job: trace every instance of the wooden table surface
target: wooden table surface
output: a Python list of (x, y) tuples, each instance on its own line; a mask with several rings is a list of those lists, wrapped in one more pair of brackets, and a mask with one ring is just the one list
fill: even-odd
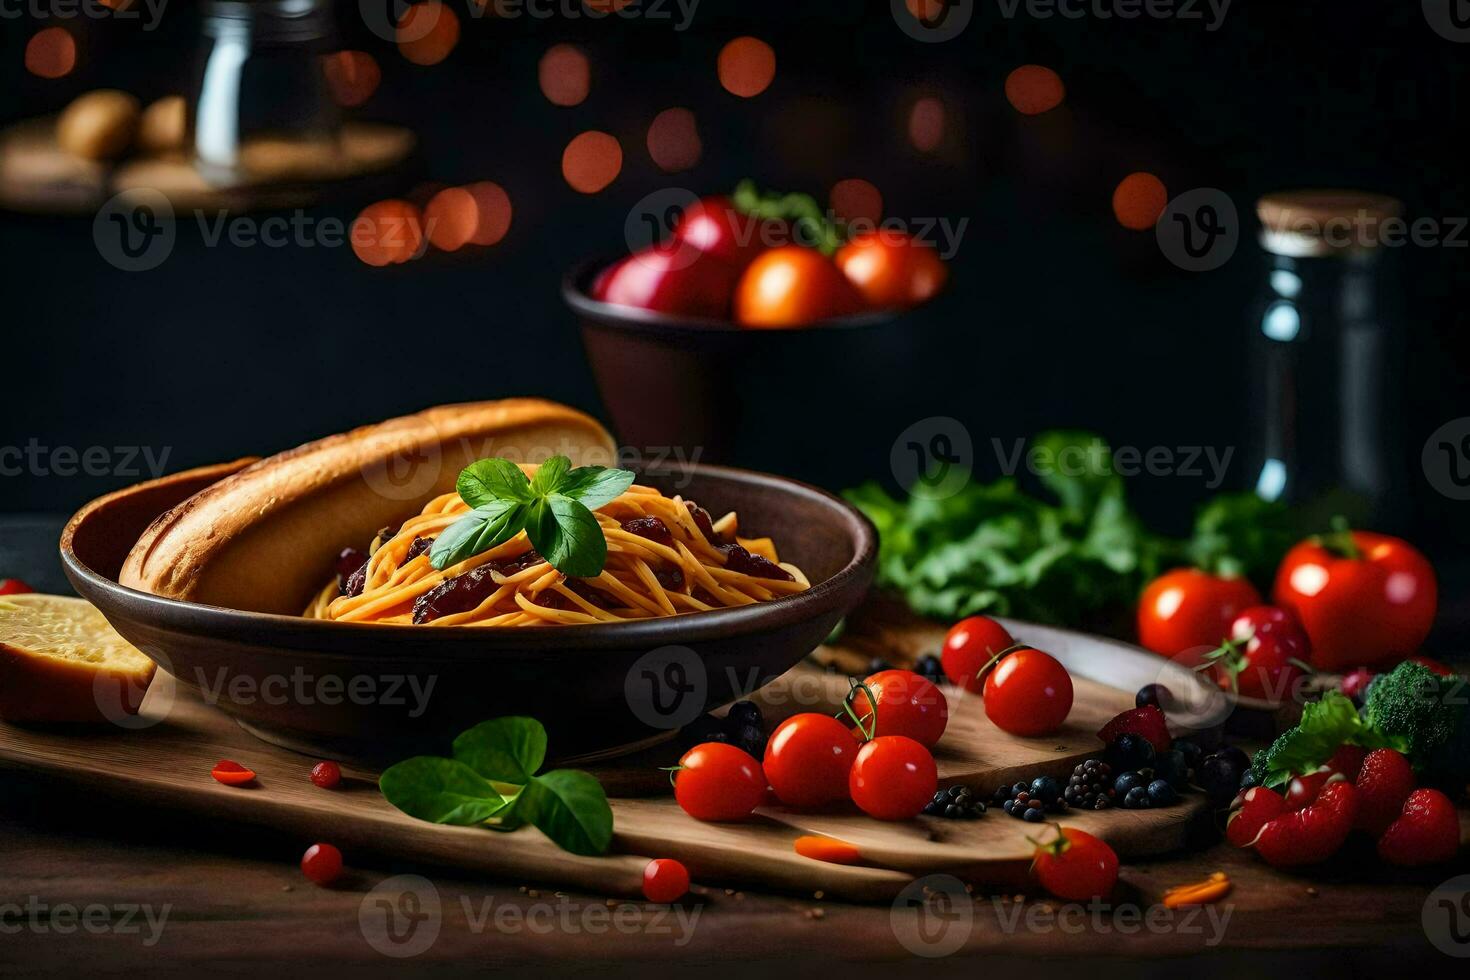
[[(396, 875), (424, 875), (440, 906), (437, 937), (407, 962), (414, 969), (457, 974), (514, 967), (516, 976), (577, 974), (660, 976), (698, 966), (704, 976), (745, 976), (771, 968), (836, 970), (842, 975), (907, 975), (934, 969), (1002, 969), (1028, 979), (1074, 971), (1084, 957), (1088, 975), (1133, 977), (1185, 970), (1196, 976), (1235, 976), (1245, 969), (1278, 969), (1342, 977), (1419, 967), (1444, 969), (1461, 965), (1431, 945), (1424, 923), (1426, 897), (1440, 882), (1470, 871), (1469, 862), (1423, 874), (1391, 874), (1352, 855), (1310, 876), (1289, 876), (1220, 843), (1125, 867), (1114, 907), (1091, 909), (1031, 895), (1018, 905), (1013, 896), (971, 895), (966, 906), (936, 906), (933, 912), (844, 904), (809, 896), (777, 896), (703, 889), (676, 910), (515, 882), (486, 881), (441, 868), (356, 862), (338, 885), (323, 889), (306, 882), (295, 864), (307, 842), (233, 825), (191, 826), (165, 812), (118, 809), (83, 793), (14, 773), (0, 773), (0, 975), (146, 970), (149, 976), (216, 971), (253, 974), (268, 968), (323, 975), (388, 973), (405, 966), (370, 943), (373, 889)], [(1237, 884), (1226, 901), (1209, 909), (1169, 914), (1156, 904), (1163, 888), (1224, 869)], [(1446, 913), (1436, 910), (1430, 929), (1447, 936)], [(1470, 935), (1458, 950), (1470, 956)]]

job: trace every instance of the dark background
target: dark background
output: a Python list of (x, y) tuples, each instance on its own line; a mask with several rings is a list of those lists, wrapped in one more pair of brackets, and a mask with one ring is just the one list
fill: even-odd
[[(1355, 186), (1400, 196), (1409, 217), (1470, 215), (1463, 153), (1451, 151), (1466, 128), (1467, 46), (1431, 31), (1418, 4), (1235, 1), (1216, 32), (1200, 21), (1005, 18), (990, 0), (956, 40), (922, 44), (899, 30), (887, 4), (701, 1), (686, 32), (669, 20), (463, 17), (463, 40), (445, 63), (419, 68), (365, 30), (351, 2), (339, 11), (344, 46), (370, 50), (384, 68), (383, 85), (357, 116), (408, 123), (421, 134), (421, 153), (393, 187), (490, 179), (506, 187), (516, 211), (503, 243), (380, 270), (362, 265), (348, 248), (206, 247), (193, 221), (180, 222), (174, 253), (155, 271), (127, 274), (105, 263), (93, 243), (91, 219), (0, 214), (0, 317), (7, 410), (0, 414), (0, 445), (167, 447), (169, 469), (280, 449), (326, 433), (439, 403), (528, 393), (603, 412), (558, 280), (574, 261), (622, 250), (628, 209), (659, 187), (725, 190), (741, 177), (824, 196), (836, 180), (859, 176), (878, 185), (890, 216), (969, 218), (941, 315), (926, 318), (922, 363), (853, 386), (844, 418), (866, 451), (835, 455), (802, 422), (803, 386), (761, 395), (790, 405), (792, 425), (770, 436), (784, 471), (833, 486), (888, 476), (888, 449), (904, 426), (929, 415), (955, 415), (970, 429), (985, 476), (998, 468), (989, 447), (1055, 425), (1091, 428), (1124, 445), (1237, 447), (1227, 484), (1248, 487), (1254, 378), (1247, 354), (1266, 277), (1251, 214), (1259, 193), (1297, 186)], [(1459, 248), (1400, 247), (1387, 256), (1382, 297), (1407, 364), (1391, 378), (1405, 435), (1399, 453), (1416, 536), (1440, 558), (1470, 533), (1465, 507), (1432, 490), (1417, 460), (1429, 432), (1470, 411), (1465, 235)], [(128, 23), (65, 21), (79, 36), (78, 70), (52, 82), (25, 73), (21, 51), (36, 22), (6, 19), (0, 29), (0, 122), (53, 111), (93, 86), (122, 86), (146, 100), (184, 88), (195, 49), (196, 12), (175, 0), (156, 32)], [(1152, 234), (1124, 231), (1110, 214), (1111, 187), (1135, 169), (1158, 173), (1174, 194), (1195, 186), (1227, 190), (1247, 223), (1239, 249), (1221, 270), (1191, 276), (1163, 261)], [(0, 511), (61, 513), (136, 476), (23, 476), (0, 479)], [(594, 128), (614, 133), (625, 147), (622, 176), (593, 197), (571, 191), (560, 175), (561, 150), (575, 133)], [(654, 114), (676, 104), (695, 111), (705, 152), (693, 171), (666, 176), (649, 159), (643, 136)], [(779, 63), (773, 86), (752, 100), (725, 93), (713, 69), (721, 45), (747, 32), (772, 44)], [(577, 108), (553, 107), (536, 87), (536, 61), (557, 41), (577, 42), (592, 61), (592, 95)], [(1035, 120), (1017, 116), (1002, 96), (1006, 73), (1027, 61), (1055, 67), (1069, 88), (1065, 107)], [(1177, 531), (1208, 490), (1202, 477), (1136, 478), (1130, 490), (1151, 521)], [(942, 99), (948, 128), (937, 152), (921, 154), (907, 142), (907, 110), (920, 95)], [(366, 195), (313, 208), (311, 215), (351, 221)], [(835, 348), (825, 375), (870, 379)]]

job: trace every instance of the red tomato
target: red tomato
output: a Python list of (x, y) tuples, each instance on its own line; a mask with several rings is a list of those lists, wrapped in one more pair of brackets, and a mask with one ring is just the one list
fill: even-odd
[(1429, 633), (1437, 607), (1437, 585), (1434, 570), (1422, 554), (1402, 539), (1369, 532), (1353, 530), (1302, 541), (1287, 553), (1277, 573), (1274, 590), (1275, 603), (1293, 612), (1302, 623), (1311, 642), (1313, 665), (1323, 670), (1337, 672), (1363, 666), (1385, 666), (1414, 654)]
[(845, 799), (848, 794), (848, 775), (859, 746), (846, 726), (834, 718), (820, 713), (803, 713), (788, 718), (773, 730), (768, 740), (762, 767), (773, 791), (782, 803), (797, 808), (815, 808)]
[(650, 902), (661, 903), (671, 903), (683, 897), (689, 891), (690, 877), (688, 870), (681, 862), (671, 859), (653, 859), (644, 868), (642, 890), (644, 895)]
[(1262, 604), (1261, 596), (1247, 579), (1217, 576), (1198, 569), (1184, 568), (1170, 571), (1158, 577), (1146, 586), (1140, 599), (1137, 619), (1140, 644), (1151, 651), (1170, 657), (1189, 651), (1204, 653), (1207, 649), (1217, 647), (1228, 634), (1233, 621), (1244, 609)]
[(248, 784), (256, 779), (256, 772), (230, 760), (220, 760), (211, 771), (212, 778), (225, 785), (236, 786)]
[(306, 877), (316, 884), (324, 886), (333, 882), (341, 875), (343, 868), (343, 858), (339, 849), (328, 843), (317, 843), (308, 848), (301, 859), (301, 868)]
[(978, 674), (995, 655), (1014, 645), (1015, 641), (1003, 626), (989, 617), (973, 616), (956, 623), (947, 633), (941, 651), (942, 668), (951, 682), (973, 693), (982, 693), (984, 680)]
[(1006, 655), (986, 677), (983, 695), (987, 717), (1002, 730), (1018, 736), (1040, 736), (1054, 731), (1062, 725), (1070, 711), (1073, 701), (1073, 685), (1069, 674), (1059, 661), (1047, 654), (1028, 646)]
[(754, 260), (741, 277), (735, 289), (734, 314), (737, 323), (754, 328), (786, 328), (806, 326), (825, 319), (853, 314), (863, 309), (862, 296), (834, 264), (817, 250), (795, 244), (766, 250)]
[(33, 593), (35, 590), (22, 580), (16, 579), (0, 579), (0, 596), (27, 593)]
[(681, 757), (675, 779), (675, 796), (680, 806), (692, 817), (706, 821), (731, 821), (743, 819), (764, 802), (767, 784), (760, 763), (747, 753), (731, 745), (709, 742), (695, 746)]
[[(902, 734), (930, 748), (938, 742), (946, 727), (948, 716), (947, 700), (937, 686), (913, 671), (896, 669), (882, 671), (870, 676), (863, 682), (877, 702), (876, 720), (870, 723), (873, 713), (872, 706), (861, 690), (855, 689), (852, 695), (852, 705), (864, 727), (877, 736)], [(855, 731), (861, 738), (865, 733)]]
[(342, 776), (340, 767), (337, 763), (330, 761), (323, 761), (314, 765), (309, 774), (310, 781), (318, 787), (327, 789), (334, 788), (340, 784)]
[(1217, 679), (1222, 689), (1234, 690), (1242, 696), (1280, 703), (1294, 699), (1296, 681), (1306, 674), (1300, 664), (1310, 662), (1310, 646), (1306, 633), (1292, 614), (1277, 607), (1261, 605), (1245, 609), (1232, 623), (1223, 655), (1216, 660)]
[(725, 319), (729, 316), (731, 299), (739, 274), (738, 269), (728, 263), (676, 242), (667, 242), (651, 246), (624, 258), (600, 274), (593, 283), (592, 297), (601, 301), (676, 315)]
[(876, 230), (859, 234), (837, 251), (835, 263), (860, 292), (870, 307), (906, 309), (922, 304), (934, 296), (947, 280), (948, 268), (931, 245), (896, 230)]
[(1031, 871), (1045, 890), (1059, 898), (1072, 901), (1106, 898), (1112, 891), (1118, 878), (1119, 859), (1111, 847), (1091, 834), (1076, 829), (1059, 827), (1056, 840), (1037, 846)]
[(877, 819), (891, 821), (908, 820), (918, 815), (932, 798), (937, 788), (937, 770), (931, 754), (922, 744), (903, 736), (883, 736), (864, 743), (859, 749), (849, 774), (849, 790), (852, 800), (867, 814)]
[(774, 244), (790, 240), (784, 222), (758, 219), (737, 210), (727, 197), (712, 196), (700, 199), (684, 210), (673, 232), (673, 239), (731, 264), (738, 270), (743, 270), (760, 252)]

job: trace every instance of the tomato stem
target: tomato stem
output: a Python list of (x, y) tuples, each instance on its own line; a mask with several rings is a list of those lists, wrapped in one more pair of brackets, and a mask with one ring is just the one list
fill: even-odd
[[(844, 712), (856, 724), (863, 737), (864, 742), (873, 740), (876, 733), (876, 719), (878, 707), (875, 695), (866, 683), (861, 683), (850, 679), (850, 689), (843, 702), (843, 712), (838, 714), (838, 719)], [(859, 717), (852, 705), (856, 695), (860, 689), (866, 697), (870, 706), (870, 712), (866, 724), (864, 719)]]
[(977, 671), (975, 676), (977, 680), (983, 679), (1005, 656), (1022, 649), (1031, 648), (1028, 643), (1016, 642), (993, 654), (989, 660)]
[(1353, 537), (1350, 525), (1346, 517), (1342, 515), (1335, 515), (1330, 522), (1331, 531), (1318, 536), (1319, 543), (1328, 550), (1341, 557), (1352, 560), (1362, 559), (1362, 553)]

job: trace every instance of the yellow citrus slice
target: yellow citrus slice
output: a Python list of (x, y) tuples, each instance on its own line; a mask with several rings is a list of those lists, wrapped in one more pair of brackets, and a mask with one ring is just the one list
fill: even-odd
[(15, 722), (104, 722), (136, 714), (156, 668), (153, 662), (119, 635), (96, 608), (82, 599), (34, 593), (0, 597), (0, 719)]

